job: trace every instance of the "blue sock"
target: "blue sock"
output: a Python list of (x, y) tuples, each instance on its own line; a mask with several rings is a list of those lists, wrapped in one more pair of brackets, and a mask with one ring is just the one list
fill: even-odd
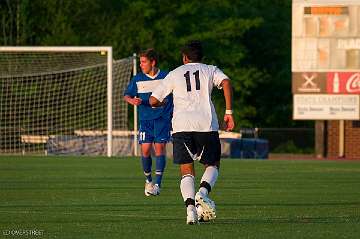
[(156, 156), (156, 185), (157, 183), (160, 187), (161, 185), (161, 183), (163, 174), (166, 164), (166, 160), (165, 155), (159, 155), (161, 156)]
[(152, 182), (151, 170), (152, 166), (152, 160), (151, 156), (147, 157), (142, 156), (141, 158), (142, 162), (143, 169), (145, 177), (146, 177), (146, 181), (148, 182)]

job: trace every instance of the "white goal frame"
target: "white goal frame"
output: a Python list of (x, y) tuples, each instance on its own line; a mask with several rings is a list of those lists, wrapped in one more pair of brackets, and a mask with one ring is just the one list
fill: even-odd
[(23, 47), (13, 46), (7, 47), (0, 47), (0, 52), (96, 52), (105, 53), (107, 56), (107, 157), (112, 157), (112, 119), (113, 121), (112, 112), (112, 86), (113, 81), (112, 77), (113, 65), (113, 56), (112, 47), (108, 46), (59, 46), (44, 47), (30, 46)]

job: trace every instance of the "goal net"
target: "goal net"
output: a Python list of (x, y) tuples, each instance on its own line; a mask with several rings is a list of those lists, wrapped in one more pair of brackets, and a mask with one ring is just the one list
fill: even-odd
[(127, 105), (122, 99), (122, 94), (131, 76), (133, 61), (132, 57), (114, 61), (111, 47), (0, 47), (0, 154), (58, 154), (93, 155), (128, 155), (131, 151), (131, 136), (132, 132), (128, 131)]

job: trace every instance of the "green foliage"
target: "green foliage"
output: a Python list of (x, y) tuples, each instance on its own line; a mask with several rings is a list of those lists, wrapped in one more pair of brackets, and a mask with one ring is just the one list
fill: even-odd
[[(56, 0), (49, 1), (41, 0), (6, 0), (0, 2), (1, 23), (0, 44), (5, 45), (112, 45), (115, 58), (126, 57), (145, 48), (154, 47), (160, 54), (160, 68), (170, 70), (182, 64), (179, 49), (188, 39), (198, 39), (203, 41), (206, 52), (205, 63), (217, 65), (231, 78), (234, 89), (234, 107), (237, 127), (259, 127), (292, 126), (296, 124), (291, 119), (291, 72), (290, 65), (291, 19), (291, 1), (286, 0), (268, 1), (223, 0), (189, 1), (103, 0), (74, 0), (70, 1)], [(223, 97), (221, 93), (215, 92), (214, 99), (219, 116), (221, 118), (224, 110)]]

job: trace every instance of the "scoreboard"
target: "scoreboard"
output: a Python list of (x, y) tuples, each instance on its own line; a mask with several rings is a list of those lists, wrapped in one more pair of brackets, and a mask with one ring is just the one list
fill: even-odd
[(320, 119), (325, 120), (337, 119), (342, 120), (360, 120), (360, 98), (360, 0), (293, 0), (292, 11), (292, 74), (293, 112), (293, 118), (301, 120), (316, 120)]

